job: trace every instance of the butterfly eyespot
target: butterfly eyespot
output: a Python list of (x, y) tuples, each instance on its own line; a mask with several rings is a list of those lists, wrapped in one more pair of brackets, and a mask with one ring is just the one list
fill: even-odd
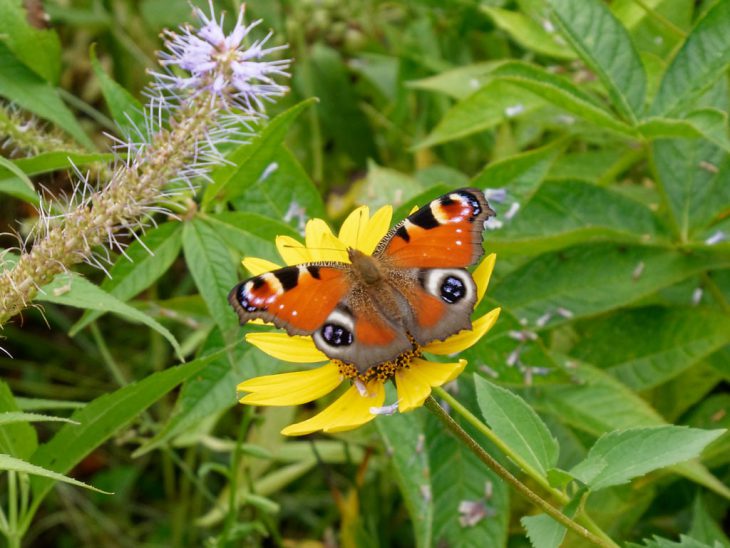
[(440, 296), (442, 300), (449, 304), (453, 304), (461, 300), (466, 296), (467, 292), (466, 286), (462, 280), (454, 276), (447, 276), (443, 281), (440, 290)]
[(352, 332), (343, 326), (331, 323), (327, 323), (321, 329), (321, 334), (324, 340), (330, 345), (335, 347), (344, 346), (348, 346), (352, 344), (354, 339)]

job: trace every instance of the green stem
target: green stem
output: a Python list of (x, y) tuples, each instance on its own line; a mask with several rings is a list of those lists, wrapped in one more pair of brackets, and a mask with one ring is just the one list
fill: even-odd
[(425, 406), (448, 427), (451, 432), (461, 441), (484, 463), (518, 492), (559, 523), (593, 544), (605, 548), (618, 548), (618, 545), (608, 538), (602, 538), (595, 534), (565, 515), (530, 489), (513, 475), (480, 446), (436, 401), (431, 395), (425, 402)]
[(236, 518), (238, 514), (238, 480), (240, 475), (241, 449), (250, 425), (253, 416), (251, 407), (244, 407), (244, 415), (241, 421), (239, 428), (235, 446), (231, 458), (231, 462), (229, 496), (229, 504), (228, 513), (224, 530), (223, 538), (227, 540), (236, 522)]

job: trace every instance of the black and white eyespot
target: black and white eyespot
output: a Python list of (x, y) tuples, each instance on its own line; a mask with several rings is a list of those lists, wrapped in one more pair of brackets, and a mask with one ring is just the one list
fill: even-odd
[(466, 270), (460, 269), (430, 269), (421, 271), (420, 276), (420, 280), (422, 285), (427, 292), (437, 297), (447, 304), (455, 304), (465, 300), (473, 302), (476, 291), (476, 286), (471, 276)]
[(321, 328), (313, 334), (314, 343), (321, 349), (326, 348), (335, 349), (352, 345), (354, 341), (354, 321), (352, 315), (347, 311), (337, 307), (327, 318)]

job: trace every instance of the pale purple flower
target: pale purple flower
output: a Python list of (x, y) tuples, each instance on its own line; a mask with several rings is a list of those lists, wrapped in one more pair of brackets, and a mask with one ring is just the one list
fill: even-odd
[(718, 230), (705, 240), (705, 245), (714, 245), (728, 239), (727, 235), (721, 230)]
[[(235, 106), (252, 115), (262, 115), (264, 103), (284, 94), (289, 88), (275, 82), (274, 77), (289, 77), (287, 70), (290, 64), (288, 59), (265, 61), (264, 58), (288, 46), (283, 45), (265, 48), (272, 35), (271, 31), (263, 38), (245, 46), (244, 41), (262, 21), (258, 20), (246, 25), (244, 19), (244, 6), (240, 11), (234, 28), (229, 35), (223, 31), (224, 16), (216, 17), (212, 2), (210, 2), (210, 15), (206, 15), (201, 9), (195, 7), (194, 12), (202, 24), (200, 28), (182, 27), (179, 33), (167, 32), (166, 51), (159, 53), (160, 64), (168, 69), (165, 73), (154, 73), (157, 79), (157, 88), (176, 96), (182, 93), (197, 93), (206, 90), (223, 99), (225, 104), (230, 107)], [(190, 74), (186, 76), (172, 71), (170, 67), (177, 67)]]

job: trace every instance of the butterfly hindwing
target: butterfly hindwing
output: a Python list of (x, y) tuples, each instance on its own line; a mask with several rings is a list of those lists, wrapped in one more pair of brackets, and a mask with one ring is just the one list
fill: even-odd
[(253, 277), (236, 285), (229, 294), (229, 301), (238, 314), (241, 324), (253, 319), (260, 318), (286, 330), (289, 334), (308, 335), (320, 328), (326, 319), (345, 296), (349, 289), (345, 264), (331, 263), (312, 263), (282, 268)]
[(475, 263), (483, 255), (482, 242), (484, 222), (495, 213), (489, 206), (482, 192), (476, 189), (460, 189), (444, 195), (421, 208), (393, 228), (383, 239), (375, 250), (374, 256), (386, 258), (391, 266), (403, 268), (440, 268), (450, 267), (463, 268)]

